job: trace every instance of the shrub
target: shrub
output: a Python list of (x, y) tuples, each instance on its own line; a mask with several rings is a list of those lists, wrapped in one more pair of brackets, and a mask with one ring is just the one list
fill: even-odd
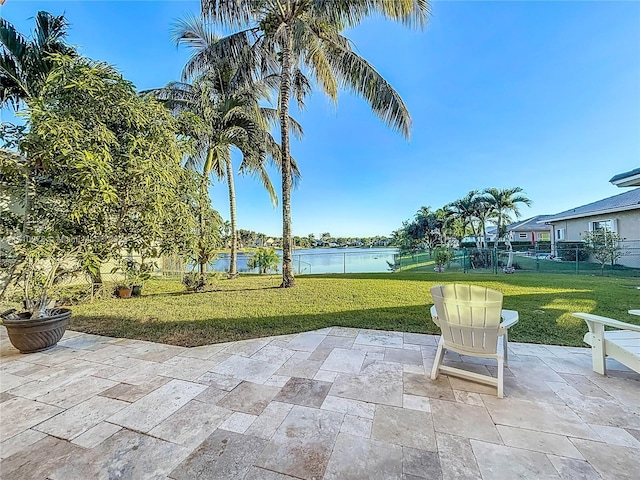
[(188, 291), (196, 292), (200, 292), (204, 291), (209, 284), (208, 278), (206, 274), (201, 274), (198, 272), (193, 271), (185, 274), (182, 281)]
[(445, 265), (450, 263), (453, 258), (455, 254), (454, 251), (447, 249), (443, 247), (439, 247), (434, 250), (434, 260), (440, 271)]
[(280, 258), (273, 248), (259, 248), (248, 262), (247, 264), (250, 269), (258, 268), (260, 273), (263, 274), (270, 270), (277, 272), (280, 261)]

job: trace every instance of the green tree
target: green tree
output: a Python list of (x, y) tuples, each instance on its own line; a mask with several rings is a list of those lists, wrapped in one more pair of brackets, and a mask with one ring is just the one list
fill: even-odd
[[(414, 222), (404, 221), (402, 227), (392, 232), (392, 244), (398, 248), (400, 255), (413, 254), (418, 250), (418, 238), (421, 238), (418, 225)], [(372, 244), (375, 240), (370, 238), (367, 244)]]
[(598, 231), (586, 232), (583, 234), (584, 248), (594, 259), (601, 263), (601, 275), (604, 275), (604, 267), (608, 262), (613, 267), (618, 259), (625, 254), (622, 243), (625, 239), (616, 233), (606, 230), (596, 230)]
[(480, 193), (476, 190), (472, 190), (460, 199), (456, 200), (447, 206), (449, 208), (454, 212), (454, 216), (462, 225), (462, 229), (464, 232), (468, 228), (470, 228), (478, 249), (482, 249), (482, 243), (481, 238), (482, 232), (482, 228), (477, 217), (478, 210), (477, 205), (477, 198)]
[(27, 38), (16, 30), (14, 26), (0, 16), (0, 109), (10, 105), (16, 110), (28, 100), (39, 96), (48, 75), (55, 64), (51, 54), (63, 54), (69, 56), (75, 55), (74, 49), (68, 45), (65, 40), (68, 24), (64, 16), (54, 16), (44, 11), (39, 11), (35, 17), (36, 27), (31, 38)]
[(296, 247), (303, 248), (309, 248), (311, 244), (310, 243), (309, 239), (306, 237), (301, 237), (295, 236), (294, 239), (294, 243)]
[(280, 258), (273, 248), (259, 248), (249, 260), (247, 264), (250, 269), (258, 268), (261, 275), (266, 273), (270, 270), (277, 272), (278, 265), (280, 261)]
[(78, 255), (86, 271), (96, 283), (101, 283), (100, 266), (107, 258), (115, 256), (123, 249), (144, 253), (162, 240), (164, 220), (181, 202), (176, 195), (183, 171), (180, 164), (184, 149), (176, 135), (176, 123), (164, 107), (153, 99), (138, 97), (133, 85), (108, 65), (81, 58), (57, 55), (52, 58), (54, 65), (44, 84), (38, 97), (29, 99), (26, 115), (29, 131), (17, 141), (20, 149), (28, 155), (18, 163), (6, 159), (2, 161), (3, 172), (15, 197), (26, 191), (24, 203), (31, 206), (25, 213), (22, 233), (28, 237), (69, 243), (81, 247)]
[(436, 213), (432, 211), (430, 207), (422, 206), (415, 215), (414, 220), (414, 226), (410, 230), (410, 234), (414, 237), (416, 241), (423, 241), (429, 250), (430, 256), (434, 255), (432, 250), (442, 242), (442, 233), (441, 231), (442, 223), (439, 219)]
[(238, 52), (250, 52), (259, 59), (249, 62), (255, 66), (265, 66), (273, 72), (274, 84), (279, 89), (278, 108), (280, 118), (283, 227), (283, 274), (282, 287), (293, 287), (295, 283), (292, 260), (291, 203), (292, 173), (289, 131), (289, 111), (291, 94), (301, 106), (305, 97), (312, 89), (312, 83), (306, 76), (312, 74), (319, 88), (335, 101), (340, 87), (344, 87), (361, 96), (369, 103), (374, 113), (386, 123), (408, 138), (411, 127), (410, 115), (399, 95), (383, 77), (368, 62), (353, 51), (350, 41), (343, 34), (344, 30), (356, 26), (367, 17), (375, 14), (413, 26), (425, 26), (429, 13), (427, 0), (386, 1), (382, 0), (357, 0), (328, 2), (324, 0), (202, 0), (202, 13), (218, 24), (236, 31), (216, 43), (220, 56), (238, 56)]
[(206, 283), (207, 266), (217, 257), (217, 251), (223, 246), (224, 225), (218, 212), (212, 208), (207, 188), (202, 188), (203, 183), (208, 185), (208, 179), (199, 173), (184, 169), (183, 174), (183, 179), (177, 187), (180, 200), (170, 215), (166, 217), (163, 229), (162, 246), (163, 251), (177, 254), (191, 265), (199, 266), (199, 273), (196, 278)]

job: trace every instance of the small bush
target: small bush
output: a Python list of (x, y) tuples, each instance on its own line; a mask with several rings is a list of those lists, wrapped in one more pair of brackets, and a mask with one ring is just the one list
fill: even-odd
[(261, 275), (264, 274), (271, 270), (277, 272), (280, 258), (273, 248), (259, 248), (247, 264), (250, 269), (258, 268)]
[(434, 249), (434, 260), (436, 264), (440, 269), (446, 265), (450, 263), (454, 256), (455, 252), (442, 247)]
[(193, 271), (185, 274), (182, 281), (188, 291), (195, 292), (201, 292), (205, 291), (210, 284), (209, 280), (206, 274), (201, 274), (198, 272)]

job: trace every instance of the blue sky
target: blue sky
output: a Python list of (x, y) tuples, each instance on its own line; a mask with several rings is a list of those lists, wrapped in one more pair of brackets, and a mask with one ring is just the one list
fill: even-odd
[[(303, 112), (293, 112), (306, 131), (305, 139), (291, 147), (304, 179), (292, 196), (293, 234), (303, 236), (328, 232), (336, 236), (387, 235), (424, 205), (437, 208), (476, 188), (521, 186), (534, 202), (532, 208), (524, 208), (523, 215), (551, 214), (623, 192), (607, 182), (614, 175), (640, 166), (640, 2), (435, 2), (429, 27), (420, 33), (374, 18), (348, 33), (360, 52), (398, 89), (413, 117), (412, 137), (408, 143), (374, 117), (363, 100), (342, 92), (337, 107), (316, 91)], [(170, 24), (185, 13), (198, 11), (199, 1), (47, 1), (7, 0), (0, 13), (23, 32), (33, 30), (32, 17), (39, 9), (66, 15), (71, 24), (69, 39), (86, 56), (113, 64), (140, 89), (156, 87), (178, 78), (188, 52), (171, 44), (169, 34)], [(237, 179), (238, 227), (280, 236), (281, 232), (281, 209), (272, 207), (266, 193), (252, 177)], [(212, 189), (213, 205), (228, 219), (227, 185), (216, 184)], [(274, 171), (271, 176), (279, 192), (278, 174)], [(2, 111), (3, 120), (11, 120), (12, 114)]]

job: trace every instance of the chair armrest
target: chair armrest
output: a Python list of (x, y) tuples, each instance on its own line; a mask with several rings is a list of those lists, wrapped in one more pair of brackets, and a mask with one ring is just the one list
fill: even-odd
[(628, 313), (633, 315), (637, 315), (640, 316), (640, 310), (629, 310)]
[(439, 319), (437, 315), (437, 311), (435, 305), (432, 305), (430, 309), (430, 313), (432, 317), (432, 321), (439, 327), (441, 327)]
[(640, 325), (637, 325), (623, 322), (609, 318), (587, 313), (580, 312), (576, 312), (572, 314), (575, 317), (580, 318), (586, 321), (591, 331), (591, 323), (596, 323), (620, 329), (629, 330), (633, 331), (640, 332)]
[(519, 322), (519, 315), (517, 311), (509, 310), (502, 310), (502, 316), (503, 320), (500, 324), (500, 329), (507, 329)]

